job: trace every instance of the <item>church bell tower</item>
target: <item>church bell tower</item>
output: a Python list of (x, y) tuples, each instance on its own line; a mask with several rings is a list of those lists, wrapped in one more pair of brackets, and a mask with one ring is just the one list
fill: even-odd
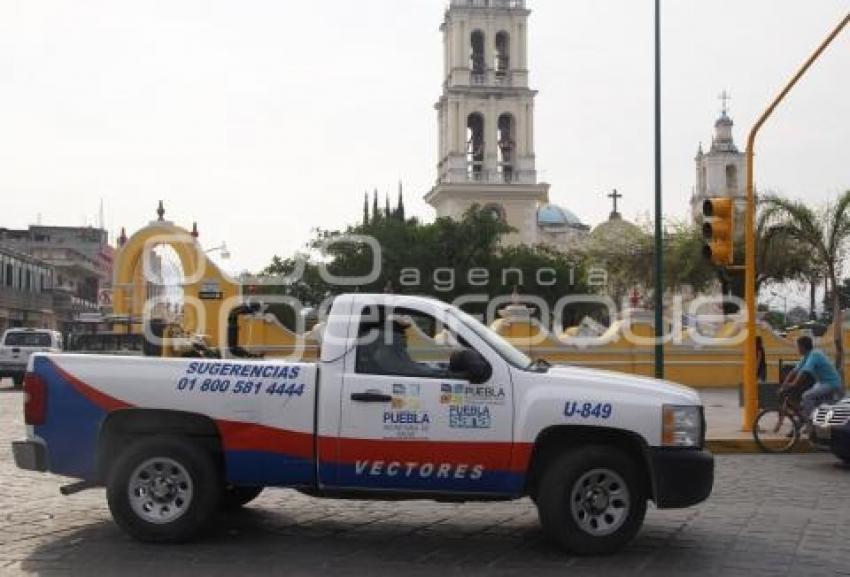
[(438, 217), (460, 218), (472, 204), (478, 204), (519, 231), (506, 239), (508, 244), (535, 244), (538, 240), (537, 211), (541, 205), (548, 202), (549, 185), (537, 181), (534, 148), (534, 99), (537, 93), (529, 88), (528, 75), (527, 40), (529, 11), (524, 0), (451, 0), (441, 27), (444, 47), (444, 72), (443, 93), (436, 106), (439, 122), (439, 154), (437, 183), (424, 199), (436, 209)]

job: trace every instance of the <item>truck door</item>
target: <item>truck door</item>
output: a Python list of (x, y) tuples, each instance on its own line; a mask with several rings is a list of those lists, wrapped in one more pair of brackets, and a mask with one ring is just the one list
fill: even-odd
[(471, 347), (472, 343), (453, 330), (451, 318), (436, 318), (439, 313), (374, 305), (354, 305), (352, 330), (359, 338), (346, 360), (341, 391), (340, 429), (337, 441), (335, 484), (339, 487), (367, 489), (434, 492), (511, 493), (517, 476), (510, 472), (513, 406), (510, 373), (504, 362), (488, 357), (491, 374), (485, 382), (472, 383), (449, 366), (453, 352)]

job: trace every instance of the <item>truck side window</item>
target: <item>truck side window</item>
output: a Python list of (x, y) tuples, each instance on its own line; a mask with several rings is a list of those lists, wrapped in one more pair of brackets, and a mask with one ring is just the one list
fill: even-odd
[(370, 306), (364, 309), (359, 326), (356, 356), (356, 373), (367, 374), (444, 379), (463, 378), (449, 370), (449, 360), (454, 351), (465, 348), (466, 344), (440, 325), (434, 318), (419, 311)]

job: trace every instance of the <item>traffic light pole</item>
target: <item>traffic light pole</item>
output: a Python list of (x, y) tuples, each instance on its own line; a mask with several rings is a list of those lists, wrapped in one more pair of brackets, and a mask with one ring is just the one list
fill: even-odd
[(756, 254), (755, 221), (756, 211), (754, 189), (754, 150), (756, 138), (759, 131), (778, 106), (802, 77), (850, 21), (850, 12), (809, 58), (760, 117), (751, 130), (748, 137), (746, 154), (747, 172), (745, 230), (745, 301), (747, 313), (743, 384), (744, 398), (743, 431), (751, 431), (758, 411), (758, 395), (756, 365), (756, 292), (755, 287), (756, 269)]
[(656, 379), (664, 379), (664, 350), (663, 339), (665, 331), (663, 320), (663, 294), (664, 290), (663, 269), (663, 230), (661, 156), (661, 95), (660, 0), (655, 0), (655, 257), (654, 270), (655, 312), (655, 351), (654, 358)]

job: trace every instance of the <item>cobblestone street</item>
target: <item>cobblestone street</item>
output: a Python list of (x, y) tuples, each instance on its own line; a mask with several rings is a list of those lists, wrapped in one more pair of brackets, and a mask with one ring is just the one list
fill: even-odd
[(542, 542), (534, 506), (528, 499), (515, 503), (446, 505), (427, 502), (385, 503), (316, 500), (288, 490), (269, 490), (243, 511), (220, 519), (220, 526), (206, 541), (182, 546), (152, 546), (133, 542), (111, 522), (102, 488), (67, 497), (59, 496), (60, 478), (20, 471), (13, 464), (8, 443), (23, 436), (20, 393), (9, 390), (7, 380), (0, 389), (0, 457), (2, 520), (0, 535), (0, 574), (123, 575), (369, 575), (376, 574), (425, 575), (444, 574), (613, 576), (624, 575), (801, 576), (850, 575), (850, 470), (839, 467), (830, 455), (756, 456), (719, 456), (715, 493), (704, 505), (684, 511), (649, 511), (643, 532), (622, 554), (606, 558), (578, 558), (562, 554)]

